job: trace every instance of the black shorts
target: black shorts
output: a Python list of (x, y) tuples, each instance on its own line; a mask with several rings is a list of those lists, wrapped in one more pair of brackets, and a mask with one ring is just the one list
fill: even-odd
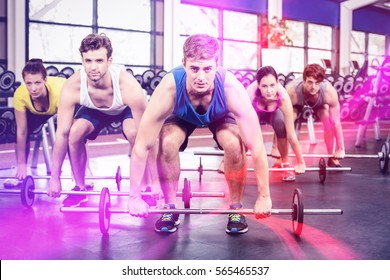
[(42, 128), (42, 126), (54, 115), (41, 115), (35, 114), (31, 112), (28, 110), (26, 110), (27, 123), (28, 135), (32, 134), (36, 134), (40, 132)]
[(133, 118), (131, 110), (128, 106), (120, 114), (116, 115), (110, 115), (106, 114), (101, 111), (93, 109), (83, 106), (81, 106), (76, 113), (74, 119), (85, 119), (92, 123), (93, 127), (94, 127), (94, 131), (87, 136), (87, 139), (92, 140), (96, 139), (102, 129), (115, 122), (123, 122), (124, 119)]
[[(188, 144), (188, 139), (195, 129), (198, 128), (203, 127), (191, 123), (184, 120), (180, 118), (175, 115), (171, 114), (165, 121), (164, 124), (175, 124), (182, 128), (186, 133), (186, 137), (184, 141), (179, 150), (181, 152), (185, 150)], [(231, 113), (227, 113), (226, 115), (219, 119), (214, 121), (207, 125), (207, 126), (212, 133), (213, 134), (213, 138), (217, 144), (220, 149), (222, 150), (222, 148), (219, 144), (216, 137), (216, 132), (219, 126), (224, 125), (222, 124), (228, 123), (237, 125), (234, 115)]]

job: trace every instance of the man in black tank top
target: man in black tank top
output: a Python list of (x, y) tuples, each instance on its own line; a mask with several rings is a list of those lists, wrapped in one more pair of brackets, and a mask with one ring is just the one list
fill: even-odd
[(322, 121), (324, 128), (324, 139), (328, 154), (333, 155), (333, 157), (328, 159), (328, 166), (333, 167), (341, 167), (339, 160), (345, 157), (345, 151), (343, 133), (340, 118), (340, 104), (338, 98), (338, 94), (334, 87), (329, 82), (325, 80), (325, 71), (319, 64), (308, 64), (304, 70), (302, 79), (297, 79), (288, 84), (286, 88), (294, 107), (294, 120), (300, 114), (304, 104), (313, 108), (314, 114)]

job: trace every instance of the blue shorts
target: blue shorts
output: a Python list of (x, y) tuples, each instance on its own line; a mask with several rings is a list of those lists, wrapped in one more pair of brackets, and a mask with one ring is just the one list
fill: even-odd
[(101, 111), (93, 109), (83, 106), (81, 106), (76, 113), (74, 119), (85, 119), (92, 123), (93, 127), (94, 127), (94, 131), (87, 136), (87, 139), (93, 140), (96, 139), (102, 129), (108, 126), (113, 123), (118, 122), (124, 122), (122, 121), (129, 118), (133, 118), (131, 110), (128, 106), (118, 115), (110, 115), (106, 114)]
[[(184, 141), (179, 150), (181, 152), (185, 150), (188, 144), (188, 139), (195, 129), (201, 127), (194, 124), (188, 122), (180, 118), (175, 115), (171, 114), (165, 121), (164, 124), (175, 124), (182, 128), (186, 133), (186, 137)], [(216, 137), (216, 131), (218, 127), (226, 123), (235, 124), (237, 125), (234, 115), (231, 113), (227, 113), (226, 115), (219, 119), (214, 121), (209, 124), (208, 125), (209, 130), (213, 133), (213, 138), (217, 144), (219, 148), (219, 149), (223, 150), (221, 146), (219, 144)]]

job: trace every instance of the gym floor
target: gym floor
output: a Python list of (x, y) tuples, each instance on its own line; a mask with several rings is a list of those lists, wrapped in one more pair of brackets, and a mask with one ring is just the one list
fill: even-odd
[[(229, 235), (225, 233), (227, 215), (180, 215), (181, 224), (176, 233), (163, 234), (154, 232), (154, 223), (158, 216), (152, 215), (143, 219), (132, 217), (127, 214), (112, 214), (108, 236), (103, 236), (99, 228), (98, 213), (61, 213), (60, 208), (64, 197), (53, 199), (43, 195), (37, 195), (31, 208), (24, 207), (21, 203), (19, 194), (0, 193), (0, 260), (98, 260), (102, 259), (119, 260), (262, 260), (390, 260), (389, 218), (390, 214), (390, 175), (380, 173), (377, 159), (343, 159), (343, 166), (352, 168), (351, 172), (329, 172), (324, 183), (319, 182), (318, 173), (312, 172), (298, 176), (295, 182), (289, 183), (281, 182), (279, 173), (271, 173), (271, 192), (274, 209), (290, 209), (294, 188), (302, 189), (304, 208), (309, 209), (343, 209), (343, 215), (305, 215), (302, 235), (298, 238), (292, 233), (291, 216), (273, 216), (265, 220), (256, 220), (251, 215), (247, 216), (249, 232), (241, 235)], [(90, 165), (95, 176), (114, 176), (118, 165), (121, 167), (123, 177), (129, 175), (128, 145), (121, 135), (104, 135), (89, 144)], [(226, 198), (191, 198), (191, 208), (224, 208), (228, 206), (228, 191), (223, 175), (210, 171), (203, 173), (201, 183), (198, 171), (182, 171), (179, 192), (185, 177), (191, 182), (192, 191), (216, 191), (226, 193)], [(214, 144), (207, 129), (198, 129), (191, 138), (189, 148), (180, 155), (183, 168), (198, 169), (200, 157), (204, 168), (217, 168), (221, 158), (214, 156), (195, 156), (193, 151), (214, 151)], [(364, 142), (359, 149), (355, 147), (357, 128), (354, 123), (343, 123), (347, 154), (373, 154), (377, 155), (390, 130), (390, 123), (381, 124), (381, 141), (375, 141), (372, 127), (368, 128)], [(322, 139), (322, 125), (315, 123), (317, 145), (310, 145), (306, 129), (303, 125), (299, 137), (304, 153), (325, 153), (325, 145)], [(10, 166), (14, 165), (14, 146), (10, 144), (0, 145), (1, 159), (0, 176), (5, 177), (11, 174)], [(252, 172), (248, 174), (245, 191), (244, 208), (251, 208), (255, 200), (257, 189)], [(114, 180), (94, 180), (94, 189), (99, 192), (103, 186), (115, 192), (116, 186)], [(112, 208), (127, 208), (127, 197), (111, 197)], [(264, 126), (263, 130), (267, 151), (270, 152), (272, 139), (270, 127)], [(47, 175), (41, 153), (38, 168), (32, 170), (33, 174)], [(90, 196), (88, 202), (82, 206), (98, 207), (100, 196)], [(46, 189), (47, 180), (35, 180), (36, 189)], [(69, 161), (65, 160), (62, 174), (70, 175)], [(307, 159), (307, 167), (318, 166), (318, 159)], [(63, 189), (73, 189), (71, 180), (63, 180)], [(128, 180), (122, 181), (122, 191), (129, 190)], [(270, 166), (275, 161), (269, 157)]]

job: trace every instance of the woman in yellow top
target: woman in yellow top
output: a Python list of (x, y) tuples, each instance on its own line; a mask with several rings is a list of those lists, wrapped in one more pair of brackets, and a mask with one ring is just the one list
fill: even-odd
[(9, 179), (4, 181), (4, 185), (17, 185), (17, 180), (22, 180), (27, 174), (27, 161), (30, 148), (30, 144), (28, 136), (47, 121), (51, 117), (57, 113), (60, 93), (63, 85), (66, 79), (58, 77), (47, 76), (46, 70), (41, 59), (32, 59), (27, 62), (22, 71), (24, 83), (18, 87), (14, 94), (14, 109), (17, 129), (16, 130), (16, 156), (17, 162), (16, 179)]

